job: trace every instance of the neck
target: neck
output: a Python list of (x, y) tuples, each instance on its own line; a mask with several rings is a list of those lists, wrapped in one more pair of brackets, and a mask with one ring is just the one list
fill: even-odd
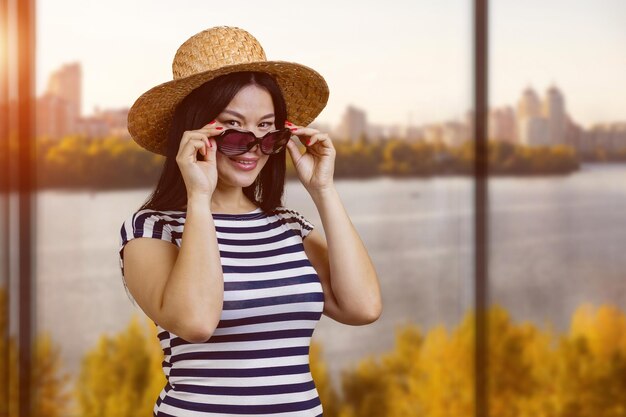
[(215, 213), (237, 213), (248, 212), (254, 210), (255, 204), (248, 199), (243, 192), (243, 187), (238, 187), (224, 186), (218, 183), (218, 185), (213, 194), (211, 202), (211, 211)]

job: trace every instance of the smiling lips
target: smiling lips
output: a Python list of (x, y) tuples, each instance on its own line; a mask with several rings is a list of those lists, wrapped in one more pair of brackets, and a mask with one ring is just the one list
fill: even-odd
[(233, 163), (235, 166), (242, 170), (248, 171), (253, 169), (256, 168), (258, 159), (252, 158), (229, 158)]

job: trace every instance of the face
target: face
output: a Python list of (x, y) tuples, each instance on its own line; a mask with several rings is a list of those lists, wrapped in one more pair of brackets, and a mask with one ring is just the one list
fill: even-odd
[[(254, 85), (248, 85), (241, 89), (216, 119), (217, 126), (221, 126), (225, 129), (232, 128), (240, 130), (248, 130), (258, 137), (265, 135), (269, 131), (276, 129), (273, 102), (270, 94), (264, 88)], [(225, 184), (240, 187), (246, 187), (252, 184), (270, 157), (261, 151), (260, 147), (257, 143), (253, 148), (244, 154), (232, 157), (227, 156), (220, 152), (216, 152), (216, 158), (219, 180)], [(242, 166), (236, 161), (242, 159), (256, 159), (256, 166)]]

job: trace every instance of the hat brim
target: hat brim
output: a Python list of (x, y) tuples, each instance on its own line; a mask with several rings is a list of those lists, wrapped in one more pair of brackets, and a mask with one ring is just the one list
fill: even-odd
[(260, 71), (270, 73), (275, 77), (285, 99), (287, 107), (287, 119), (297, 125), (307, 126), (319, 115), (326, 105), (329, 97), (329, 88), (323, 77), (313, 69), (304, 65), (285, 61), (263, 61), (222, 66), (218, 69), (199, 73), (183, 78), (169, 81), (158, 85), (143, 93), (134, 103), (128, 113), (128, 130), (134, 141), (147, 150), (162, 155), (166, 155), (166, 145), (168, 133), (176, 106), (193, 90), (208, 81), (225, 74), (243, 71)]

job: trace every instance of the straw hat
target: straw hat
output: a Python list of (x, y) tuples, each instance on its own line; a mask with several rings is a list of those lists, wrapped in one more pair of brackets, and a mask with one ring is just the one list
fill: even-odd
[(329, 95), (328, 85), (321, 75), (309, 67), (296, 63), (281, 61), (267, 61), (264, 51), (257, 39), (245, 30), (235, 27), (219, 26), (204, 30), (192, 36), (178, 48), (172, 64), (173, 80), (158, 85), (143, 93), (130, 108), (128, 115), (128, 129), (133, 139), (141, 146), (151, 152), (165, 155), (167, 136), (176, 106), (193, 90), (208, 81), (225, 74), (241, 71), (262, 71), (274, 76), (285, 98), (287, 107), (287, 119), (297, 125), (307, 126), (316, 118), (326, 105)]

